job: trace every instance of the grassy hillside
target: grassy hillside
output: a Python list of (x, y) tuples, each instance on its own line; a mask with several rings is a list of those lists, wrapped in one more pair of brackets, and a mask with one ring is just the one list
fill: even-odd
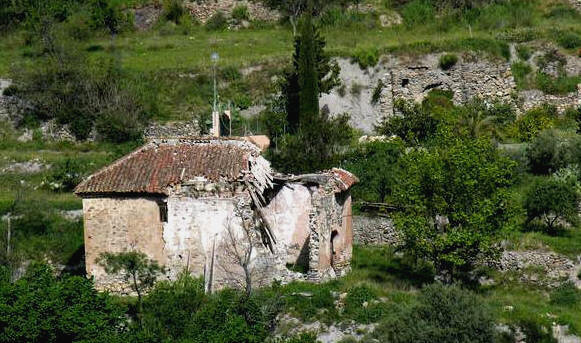
[[(0, 78), (15, 79), (14, 93), (33, 83), (35, 100), (51, 106), (43, 111), (27, 111), (15, 126), (4, 122), (0, 127), (0, 215), (11, 215), (12, 255), (6, 254), (8, 220), (0, 220), (0, 263), (15, 266), (35, 260), (48, 261), (64, 269), (82, 266), (83, 236), (82, 221), (70, 214), (82, 208), (81, 201), (71, 193), (73, 186), (83, 178), (144, 143), (139, 137), (123, 138), (124, 129), (141, 117), (135, 132), (151, 122), (198, 120), (204, 126), (211, 109), (213, 91), (211, 53), (219, 52), (218, 75), (221, 101), (235, 104), (235, 134), (266, 133), (269, 124), (263, 115), (250, 119), (241, 117), (238, 112), (254, 105), (266, 105), (268, 114), (274, 110), (284, 69), (290, 66), (294, 50), (292, 30), (288, 22), (250, 22), (249, 28), (227, 29), (227, 22), (219, 27), (199, 24), (186, 15), (176, 23), (161, 16), (160, 21), (144, 32), (125, 26), (113, 36), (105, 27), (91, 27), (92, 13), (83, 5), (78, 12), (51, 24), (49, 34), (24, 22), (0, 33)], [(504, 103), (484, 108), (481, 103), (456, 106), (446, 92), (432, 92), (423, 104), (410, 105), (398, 123), (386, 123), (378, 128), (378, 134), (397, 134), (401, 139), (375, 145), (352, 144), (339, 150), (341, 166), (359, 174), (362, 182), (352, 190), (355, 203), (363, 201), (393, 203), (402, 213), (420, 198), (419, 218), (425, 208), (466, 211), (472, 225), (490, 228), (484, 217), (509, 217), (499, 225), (495, 243), (509, 250), (550, 250), (574, 260), (581, 254), (581, 223), (564, 217), (553, 232), (539, 218), (527, 218), (526, 201), (534, 184), (554, 179), (565, 180), (579, 196), (581, 188), (581, 135), (581, 109), (569, 109), (564, 115), (547, 106), (520, 113)], [(474, 56), (502, 61), (512, 60), (510, 44), (553, 44), (564, 54), (581, 57), (581, 15), (566, 0), (448, 1), (366, 0), (357, 9), (330, 8), (316, 19), (330, 55), (348, 58), (363, 67), (374, 67), (387, 54), (412, 56), (434, 52), (475, 52)], [(387, 323), (418, 304), (422, 287), (435, 281), (434, 262), (389, 248), (355, 247), (352, 272), (343, 278), (320, 285), (297, 283), (269, 288), (258, 294), (262, 311), (276, 300), (280, 311), (304, 321), (320, 321), (324, 323)], [(494, 282), (465, 284), (497, 323), (514, 325), (538, 333), (538, 342), (550, 342), (547, 333), (552, 322), (569, 325), (573, 333), (581, 333), (581, 294), (567, 285), (557, 289), (520, 281), (524, 274), (542, 274), (539, 269), (503, 273), (484, 267), (477, 276)], [(42, 138), (41, 128), (46, 119), (76, 124), (86, 116), (93, 121), (79, 123), (82, 130), (113, 121), (106, 138), (92, 142), (57, 142)], [(470, 217), (472, 208), (455, 203), (462, 192), (448, 194), (449, 188), (476, 189), (485, 181), (490, 183), (492, 191), (502, 190), (501, 205), (488, 198), (472, 204), (483, 212)], [(519, 90), (542, 87), (521, 62), (513, 69)], [(75, 101), (51, 112), (76, 93), (87, 88), (102, 95), (68, 113), (67, 106), (77, 106)], [(92, 102), (107, 101), (111, 89), (118, 91), (124, 105), (102, 114)], [(475, 162), (462, 149), (476, 143), (485, 145), (489, 156)], [(124, 16), (136, 6), (152, 4), (147, 0), (121, 0), (119, 10)], [(133, 299), (114, 300), (130, 307), (121, 311), (137, 320)], [(555, 80), (569, 88), (581, 79), (581, 75)], [(199, 301), (206, 305), (225, 306), (219, 295)], [(421, 199), (420, 192), (430, 193), (432, 183), (441, 186), (434, 198)], [(400, 25), (381, 25), (396, 12), (402, 18)], [(33, 172), (20, 169), (24, 162), (38, 163), (42, 168)], [(438, 4), (468, 2), (482, 5), (455, 8)], [(514, 152), (497, 149), (499, 143), (510, 143), (516, 147)], [(169, 305), (150, 317), (167, 317), (163, 311), (175, 311)], [(417, 167), (404, 157), (414, 156), (424, 169)], [(214, 321), (222, 313), (209, 311), (205, 315)], [(542, 161), (543, 171), (532, 167), (535, 158)], [(489, 175), (500, 175), (508, 180), (496, 183)], [(187, 287), (182, 284), (160, 286), (160, 293), (167, 295), (163, 287)], [(126, 121), (114, 115), (136, 114)], [(33, 136), (31, 140), (18, 139), (24, 132)], [(551, 130), (557, 132), (546, 139), (540, 136)], [(451, 242), (452, 250), (463, 244)], [(528, 52), (517, 50), (521, 59)], [(457, 144), (451, 154), (449, 143)]]

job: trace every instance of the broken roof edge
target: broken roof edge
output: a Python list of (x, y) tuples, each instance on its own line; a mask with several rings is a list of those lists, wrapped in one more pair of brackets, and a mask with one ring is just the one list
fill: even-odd
[(301, 174), (297, 175), (278, 173), (274, 175), (274, 179), (283, 182), (300, 182), (321, 185), (327, 184), (332, 181), (334, 181), (334, 185), (337, 189), (337, 191), (347, 191), (354, 185), (360, 181), (355, 175), (348, 171), (340, 168), (333, 168), (330, 170), (313, 173)]

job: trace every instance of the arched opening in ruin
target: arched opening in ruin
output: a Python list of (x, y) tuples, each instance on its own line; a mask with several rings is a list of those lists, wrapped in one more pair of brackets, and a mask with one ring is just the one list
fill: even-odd
[(340, 248), (339, 238), (339, 234), (337, 230), (333, 230), (331, 234), (330, 245), (330, 254), (331, 266), (334, 267), (336, 258), (337, 258), (337, 254)]

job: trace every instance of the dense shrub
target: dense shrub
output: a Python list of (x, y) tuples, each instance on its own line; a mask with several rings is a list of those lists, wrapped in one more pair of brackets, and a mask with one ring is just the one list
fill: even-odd
[(515, 130), (516, 128), (515, 136), (522, 141), (530, 141), (542, 131), (552, 126), (557, 115), (556, 107), (552, 106), (542, 106), (535, 108), (528, 111), (515, 122)]
[(218, 11), (208, 19), (205, 24), (205, 28), (208, 30), (213, 31), (217, 31), (224, 30), (228, 27), (228, 22), (226, 17), (223, 12), (219, 11)]
[(232, 18), (239, 21), (245, 20), (249, 20), (250, 19), (250, 15), (247, 6), (243, 5), (237, 5), (232, 11)]
[(532, 55), (531, 49), (527, 46), (525, 45), (518, 45), (516, 49), (519, 58), (524, 61), (528, 61)]
[(180, 25), (180, 21), (186, 12), (183, 6), (182, 0), (164, 0), (163, 5), (163, 14), (165, 19), (173, 22)]
[[(19, 73), (15, 81), (19, 86), (18, 95), (32, 105), (33, 110), (28, 112), (24, 119), (32, 122), (54, 119), (61, 125), (67, 125), (75, 137), (80, 140), (88, 139), (96, 125), (100, 137), (108, 141), (121, 142), (138, 139), (151, 114), (156, 112), (156, 103), (155, 88), (145, 86), (146, 79), (132, 77), (122, 71), (114, 60), (104, 59), (95, 64), (87, 62), (88, 57), (86, 53), (78, 50), (65, 41), (66, 48), (44, 57), (41, 64), (37, 64), (34, 68), (26, 69)], [(57, 36), (53, 39), (63, 39)], [(24, 121), (20, 125), (28, 123)]]
[(520, 330), (527, 338), (527, 342), (536, 343), (557, 343), (557, 340), (552, 336), (550, 327), (552, 323), (547, 323), (540, 319), (538, 315), (530, 315), (517, 321), (516, 325)]
[(556, 130), (545, 130), (532, 140), (526, 150), (529, 170), (535, 174), (549, 174), (567, 166), (567, 165), (581, 162), (578, 149), (579, 139), (574, 136), (565, 134)]
[(442, 70), (448, 70), (452, 68), (458, 61), (458, 57), (454, 54), (445, 54), (440, 57), (439, 61), (439, 65)]
[(522, 90), (529, 89), (530, 87), (530, 78), (528, 77), (532, 71), (532, 67), (527, 63), (518, 61), (511, 65), (511, 70), (515, 80), (517, 87)]
[(176, 281), (172, 282), (163, 281), (158, 283), (153, 290), (149, 293), (144, 302), (144, 312), (142, 318), (144, 326), (156, 337), (161, 340), (165, 340), (171, 338), (177, 339), (186, 335), (186, 328), (192, 321), (196, 314), (205, 303), (206, 299), (203, 280), (199, 279), (194, 279), (190, 276), (182, 273)]
[(383, 317), (386, 311), (386, 305), (378, 300), (374, 291), (366, 285), (354, 286), (349, 290), (345, 299), (344, 311), (344, 315), (360, 323), (372, 323), (376, 322)]
[(71, 37), (76, 40), (83, 41), (88, 39), (91, 35), (91, 19), (89, 14), (85, 11), (81, 11), (72, 15), (67, 19), (67, 23), (65, 27), (67, 34)]
[(353, 129), (349, 125), (349, 115), (341, 115), (331, 119), (327, 114), (322, 113), (311, 121), (308, 126), (301, 129), (294, 135), (286, 135), (280, 138), (275, 151), (270, 151), (270, 159), (277, 170), (294, 173), (304, 173), (325, 170), (337, 165), (342, 158), (346, 148), (350, 143), (354, 135)]
[(535, 181), (526, 193), (524, 207), (527, 213), (527, 225), (536, 219), (541, 219), (546, 225), (546, 230), (551, 234), (556, 233), (557, 226), (561, 225), (563, 221), (572, 224), (577, 224), (579, 220), (577, 212), (577, 205), (579, 198), (575, 184), (551, 177)]
[(356, 51), (352, 60), (354, 63), (358, 63), (361, 69), (366, 69), (370, 67), (373, 67), (377, 65), (379, 61), (379, 54), (377, 49), (360, 49)]
[(557, 37), (557, 43), (564, 48), (569, 49), (574, 49), (580, 47), (581, 47), (581, 36), (578, 34), (571, 32), (561, 32)]
[(435, 10), (433, 6), (431, 1), (427, 0), (413, 0), (404, 6), (401, 12), (401, 14), (405, 24), (410, 27), (424, 25), (429, 22), (433, 20), (435, 16)]
[(447, 286), (435, 284), (424, 288), (418, 298), (418, 303), (398, 311), (391, 312), (387, 319), (378, 326), (372, 336), (382, 342), (400, 343), (417, 342), (427, 342), (454, 343), (458, 342), (487, 343), (494, 341), (494, 318), (482, 302), (476, 295), (457, 286)]
[(91, 14), (91, 25), (93, 29), (107, 29), (111, 34), (115, 34), (126, 28), (132, 27), (132, 18), (129, 13), (125, 13), (121, 10), (119, 2), (110, 0), (90, 0), (89, 10)]
[(378, 133), (389, 136), (395, 135), (399, 137), (408, 144), (414, 145), (418, 145), (433, 137), (437, 130), (438, 122), (425, 107), (419, 104), (398, 99), (394, 105), (401, 115), (393, 116), (385, 119), (376, 129)]
[(50, 190), (64, 192), (71, 192), (82, 180), (86, 167), (77, 159), (67, 158), (52, 165), (48, 175), (43, 181), (43, 185)]
[(381, 95), (385, 86), (385, 85), (382, 79), (378, 80), (377, 84), (373, 91), (372, 95), (371, 102), (372, 105), (376, 105), (379, 101), (381, 97)]
[(232, 290), (223, 290), (209, 296), (202, 307), (195, 313), (191, 321), (185, 326), (183, 338), (187, 341), (200, 342), (240, 342), (259, 343), (263, 342), (269, 333), (267, 324), (271, 319), (267, 318), (256, 298), (250, 297), (250, 298), (243, 294)]
[(123, 308), (116, 305), (106, 293), (99, 293), (94, 289), (92, 281), (84, 277), (75, 276), (58, 279), (54, 276), (54, 271), (47, 266), (32, 264), (28, 269), (24, 277), (11, 284), (0, 279), (0, 341), (8, 343), (25, 342), (96, 342), (116, 342), (121, 329), (126, 324), (123, 314)]
[(577, 288), (574, 282), (568, 281), (563, 283), (553, 290), (550, 295), (550, 302), (555, 305), (569, 307), (574, 307), (581, 302), (581, 292)]
[(547, 74), (542, 72), (538, 72), (536, 76), (536, 82), (537, 88), (548, 94), (560, 95), (565, 94), (572, 92), (575, 92), (577, 88), (577, 84), (581, 82), (581, 76), (569, 76), (562, 74), (556, 77)]

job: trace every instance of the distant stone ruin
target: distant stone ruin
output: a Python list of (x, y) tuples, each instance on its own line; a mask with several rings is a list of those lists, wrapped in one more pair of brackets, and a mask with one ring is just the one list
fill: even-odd
[[(395, 115), (394, 102), (399, 99), (421, 102), (432, 89), (450, 90), (453, 94), (454, 104), (463, 104), (476, 97), (489, 101), (500, 101), (513, 104), (522, 112), (545, 103), (555, 105), (560, 113), (569, 107), (581, 106), (581, 88), (574, 92), (561, 96), (549, 95), (537, 90), (518, 92), (511, 68), (510, 62), (488, 59), (465, 53), (460, 55), (459, 62), (448, 70), (442, 70), (438, 65), (439, 57), (443, 54), (430, 54), (417, 57), (385, 55), (378, 66), (362, 71), (358, 64), (346, 59), (338, 59), (337, 61), (341, 68), (340, 76), (343, 86), (323, 95), (320, 100), (321, 107), (327, 106), (331, 114), (351, 113), (351, 125), (366, 132), (372, 132), (375, 125), (385, 118)], [(563, 68), (567, 75), (581, 75), (581, 60), (564, 56), (566, 63)], [(372, 102), (373, 94), (377, 91), (381, 92), (377, 103)]]

